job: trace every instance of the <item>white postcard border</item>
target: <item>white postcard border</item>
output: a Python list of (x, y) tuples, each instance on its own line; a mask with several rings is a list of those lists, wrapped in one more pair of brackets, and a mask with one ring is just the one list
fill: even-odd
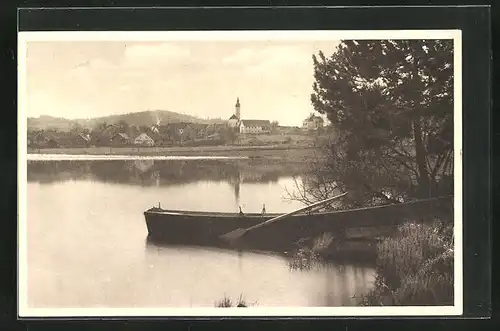
[[(111, 31), (75, 32), (71, 31), (55, 32), (18, 32), (18, 39), (18, 316), (23, 317), (85, 317), (100, 316), (107, 317), (140, 316), (284, 316), (430, 316), (462, 315), (463, 310), (463, 290), (462, 189), (462, 47), (460, 30), (394, 30), (316, 31), (275, 31), (135, 31), (131, 32)], [(455, 176), (454, 227), (455, 242), (454, 255), (454, 306), (394, 307), (330, 307), (306, 308), (254, 307), (246, 309), (236, 308), (134, 308), (127, 309), (117, 308), (33, 308), (28, 306), (28, 286), (27, 235), (27, 152), (26, 79), (26, 58), (28, 42), (59, 41), (127, 41), (156, 42), (193, 40), (206, 41), (230, 41), (271, 40), (275, 41), (300, 40), (338, 40), (342, 39), (454, 39), (454, 172)]]

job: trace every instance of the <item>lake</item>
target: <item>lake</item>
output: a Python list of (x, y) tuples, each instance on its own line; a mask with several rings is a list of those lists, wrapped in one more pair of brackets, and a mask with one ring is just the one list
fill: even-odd
[(303, 165), (291, 164), (261, 164), (249, 161), (213, 160), (135, 160), (79, 161), (29, 161), (27, 194), (28, 264), (28, 304), (30, 308), (214, 307), (215, 302), (227, 296), (236, 301), (240, 294), (247, 303), (259, 306), (300, 307), (339, 306), (356, 305), (355, 297), (366, 293), (371, 288), (374, 278), (374, 270), (369, 266), (352, 263), (323, 263), (307, 270), (291, 270), (288, 258), (279, 255), (193, 247), (157, 246), (148, 242), (143, 211), (161, 202), (161, 208), (237, 212), (240, 205), (244, 212), (259, 212), (265, 202), (267, 212), (288, 212), (303, 206), (300, 202), (287, 200), (286, 190), (294, 190), (294, 178), (304, 171)]

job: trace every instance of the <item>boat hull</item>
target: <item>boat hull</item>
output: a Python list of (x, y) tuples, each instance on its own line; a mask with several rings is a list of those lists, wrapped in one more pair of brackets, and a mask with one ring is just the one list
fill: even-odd
[(437, 218), (445, 220), (453, 220), (453, 198), (447, 198), (422, 201), (416, 203), (395, 205), (373, 208), (365, 208), (346, 211), (310, 214), (304, 213), (295, 215), (248, 232), (236, 242), (226, 242), (219, 237), (238, 228), (247, 228), (265, 221), (280, 214), (272, 215), (248, 214), (243, 216), (236, 214), (170, 211), (153, 208), (144, 212), (147, 227), (150, 241), (182, 245), (203, 245), (219, 247), (235, 247), (242, 249), (281, 251), (295, 249), (302, 240), (314, 238), (323, 233), (329, 233), (338, 238), (345, 238), (346, 230), (360, 228), (394, 228), (407, 221), (429, 222)]

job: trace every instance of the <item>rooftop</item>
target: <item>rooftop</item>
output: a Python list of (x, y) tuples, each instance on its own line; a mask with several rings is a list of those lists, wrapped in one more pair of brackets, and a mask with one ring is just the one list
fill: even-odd
[(260, 125), (270, 125), (270, 121), (268, 120), (243, 120), (241, 121), (245, 126)]
[(118, 133), (116, 134), (126, 140), (130, 139), (129, 138), (129, 136), (125, 133)]

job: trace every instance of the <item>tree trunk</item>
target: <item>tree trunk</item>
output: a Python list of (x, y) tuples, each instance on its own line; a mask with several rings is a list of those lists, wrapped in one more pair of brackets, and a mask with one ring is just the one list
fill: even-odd
[(415, 142), (416, 161), (418, 170), (418, 198), (425, 198), (431, 196), (430, 187), (429, 174), (426, 162), (426, 151), (422, 139), (422, 133), (421, 129), (420, 116), (417, 116), (412, 122), (413, 127), (413, 131)]

